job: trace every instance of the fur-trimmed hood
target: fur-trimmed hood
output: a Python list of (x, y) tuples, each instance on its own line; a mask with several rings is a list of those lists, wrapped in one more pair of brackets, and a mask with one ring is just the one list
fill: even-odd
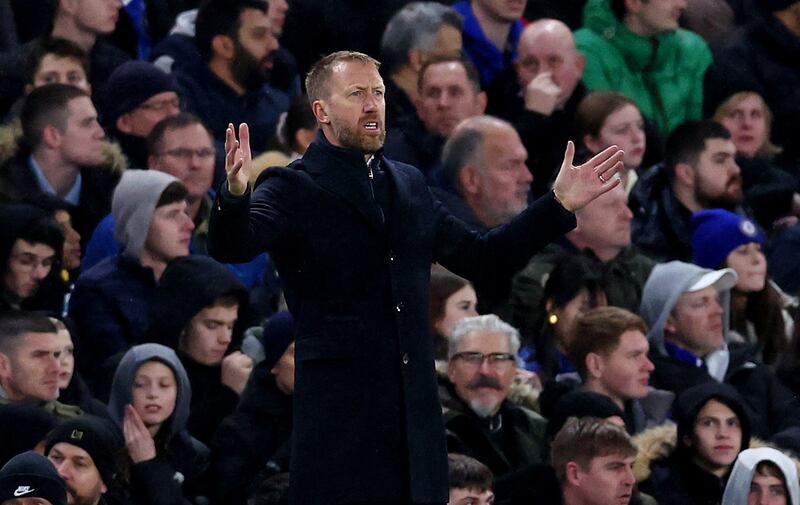
[[(671, 422), (640, 433), (632, 438), (638, 449), (638, 453), (633, 469), (637, 482), (641, 482), (649, 478), (651, 473), (651, 466), (655, 461), (663, 459), (671, 455), (677, 446), (677, 425)], [(772, 445), (756, 437), (752, 437), (748, 448), (773, 447)], [(792, 459), (800, 475), (800, 460), (793, 457)]]
[[(4, 165), (18, 154), (22, 148), (22, 128), (19, 119), (15, 119), (7, 124), (0, 126), (0, 166)], [(106, 161), (104, 165), (113, 172), (120, 173), (128, 168), (129, 164), (119, 144), (115, 142), (106, 141), (104, 147), (104, 153)]]

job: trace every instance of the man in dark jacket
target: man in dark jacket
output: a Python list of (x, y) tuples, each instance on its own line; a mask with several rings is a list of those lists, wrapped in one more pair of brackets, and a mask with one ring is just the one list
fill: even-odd
[(292, 316), (287, 312), (280, 312), (270, 317), (263, 325), (262, 340), (265, 351), (265, 358), (254, 368), (236, 411), (222, 421), (215, 435), (212, 447), (213, 451), (212, 470), (215, 480), (213, 499), (220, 505), (243, 505), (264, 480), (278, 473), (288, 472), (291, 457), (292, 399), (294, 391), (294, 328)]
[(239, 335), (234, 335), (234, 329), (240, 313), (247, 310), (247, 290), (227, 268), (207, 256), (191, 255), (171, 261), (161, 277), (150, 304), (149, 326), (145, 340), (159, 343), (175, 349), (188, 375), (193, 394), (187, 428), (194, 437), (207, 445), (222, 419), (233, 412), (244, 389), (253, 366), (252, 360), (233, 347), (234, 336), (240, 342)]
[(631, 192), (628, 202), (634, 214), (632, 225), (632, 241), (642, 252), (659, 261), (679, 260), (692, 261), (692, 248), (690, 222), (691, 213), (702, 209), (719, 207), (742, 213), (743, 192), (740, 169), (735, 161), (736, 148), (727, 129), (713, 121), (690, 121), (679, 126), (670, 134), (665, 147), (666, 157), (664, 163), (653, 167), (640, 177)]
[(761, 0), (760, 4), (769, 12), (754, 16), (748, 11), (750, 22), (732, 33), (713, 48), (714, 61), (705, 76), (705, 89), (706, 111), (710, 114), (723, 101), (736, 91), (755, 91), (762, 96), (773, 113), (772, 140), (784, 149), (784, 157), (795, 164), (800, 162), (800, 145), (796, 140), (796, 126), (800, 120), (800, 20), (800, 0)]
[(677, 424), (677, 438), (673, 452), (662, 458), (650, 462), (650, 477), (641, 484), (640, 489), (654, 497), (660, 505), (715, 505), (720, 503), (728, 477), (739, 452), (749, 447), (750, 439), (750, 416), (744, 402), (734, 388), (726, 384), (706, 383), (686, 389), (677, 399), (673, 411), (673, 417)]
[(104, 153), (104, 133), (98, 122), (97, 113), (91, 99), (84, 91), (66, 84), (51, 84), (34, 89), (27, 97), (21, 113), (24, 148), (5, 163), (0, 178), (0, 202), (15, 201), (41, 193), (52, 193), (76, 207), (73, 215), (76, 229), (86, 241), (98, 222), (110, 210), (111, 194), (120, 174), (107, 166), (107, 159)]
[(67, 505), (106, 505), (105, 495), (109, 493), (117, 475), (118, 467), (115, 459), (117, 452), (123, 448), (123, 441), (121, 435), (110, 420), (90, 415), (85, 415), (60, 424), (46, 437), (44, 454), (53, 464), (67, 486)]
[(519, 132), (530, 155), (529, 167), (534, 177), (533, 195), (537, 197), (548, 192), (557, 173), (560, 156), (560, 146), (573, 136), (576, 110), (580, 101), (586, 94), (586, 88), (580, 81), (584, 66), (584, 58), (577, 50), (572, 33), (568, 27), (558, 20), (542, 19), (528, 25), (522, 32), (517, 49), (517, 58), (513, 65), (500, 74), (486, 91), (489, 97), (488, 112), (510, 121)]
[(534, 251), (575, 225), (572, 212), (619, 183), (612, 177), (620, 167), (621, 151), (612, 148), (578, 169), (571, 166), (574, 145), (569, 144), (561, 175), (556, 181), (554, 193), (539, 200), (504, 227), (482, 236), (468, 230), (431, 197), (422, 175), (415, 168), (382, 157), (384, 132), (384, 86), (375, 61), (362, 53), (342, 52), (323, 57), (307, 76), (306, 88), (321, 131), (301, 160), (288, 169), (266, 170), (251, 197), (247, 183), (250, 159), (248, 126), (240, 125), (238, 143), (230, 126), (227, 141), (227, 182), (221, 189), (211, 217), (209, 252), (222, 261), (241, 261), (269, 248), (285, 284), (286, 303), (297, 318), (297, 381), (295, 393), (295, 434), (291, 469), (295, 503), (331, 504), (364, 502), (443, 503), (447, 500), (445, 446), (432, 360), (433, 354), (427, 312), (430, 265), (433, 260), (491, 290), (503, 291), (510, 276)]
[(484, 315), (464, 319), (455, 326), (450, 338), (448, 370), (448, 381), (441, 393), (448, 440), (448, 452), (468, 455), (487, 465), (495, 477), (497, 501), (501, 503), (525, 503), (524, 497), (513, 497), (513, 490), (530, 477), (530, 472), (536, 472), (536, 464), (540, 462), (545, 439), (546, 421), (533, 411), (516, 405), (507, 399), (508, 394), (516, 373), (516, 360), (520, 342), (518, 332), (495, 315)]
[(750, 408), (753, 434), (765, 439), (800, 423), (800, 402), (757, 357), (757, 350), (748, 345), (736, 345), (729, 342), (728, 330), (730, 290), (736, 283), (736, 274), (732, 269), (710, 270), (686, 263), (675, 261), (654, 267), (644, 288), (640, 313), (650, 328), (648, 335), (655, 370), (651, 376), (651, 382), (654, 387), (670, 390), (678, 394), (689, 387), (710, 382), (726, 383), (734, 387)]

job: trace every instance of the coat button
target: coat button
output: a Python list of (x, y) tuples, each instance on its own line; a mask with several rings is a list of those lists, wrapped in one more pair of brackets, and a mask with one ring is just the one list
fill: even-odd
[(410, 359), (408, 353), (404, 353), (402, 357), (402, 363), (404, 364), (408, 364)]
[(395, 260), (395, 256), (392, 250), (391, 252), (390, 250), (389, 255), (389, 260), (390, 262), (394, 262)]
[(396, 306), (396, 310), (398, 313), (401, 312), (404, 307), (404, 304), (401, 302), (399, 302)]

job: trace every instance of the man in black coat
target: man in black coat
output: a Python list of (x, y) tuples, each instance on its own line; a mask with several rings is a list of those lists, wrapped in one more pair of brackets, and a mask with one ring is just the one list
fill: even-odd
[(511, 275), (538, 249), (576, 225), (573, 212), (619, 183), (614, 176), (621, 164), (621, 150), (611, 149), (581, 167), (571, 167), (574, 146), (570, 144), (554, 191), (535, 203), (509, 224), (483, 235), (469, 231), (432, 197), (422, 176), (415, 168), (383, 158), (385, 90), (376, 61), (360, 53), (339, 51), (320, 60), (307, 76), (306, 87), (321, 132), (301, 160), (288, 167), (265, 170), (251, 195), (247, 184), (250, 161), (248, 126), (240, 125), (238, 142), (230, 124), (226, 142), (227, 183), (220, 190), (210, 222), (209, 253), (224, 261), (240, 261), (269, 249), (284, 282), (287, 303), (296, 320), (296, 371), (293, 450), (291, 466), (293, 502), (299, 504), (386, 503), (446, 503), (448, 487), (444, 434), (434, 372), (432, 343), (428, 335), (428, 288), (431, 262), (437, 262), (489, 289), (506, 290)]

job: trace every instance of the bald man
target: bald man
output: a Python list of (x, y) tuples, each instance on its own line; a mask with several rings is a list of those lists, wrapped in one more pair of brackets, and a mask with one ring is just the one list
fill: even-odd
[(577, 50), (569, 27), (561, 21), (550, 19), (542, 19), (528, 25), (522, 33), (517, 50), (517, 58), (512, 69), (501, 77), (487, 90), (489, 97), (488, 113), (510, 120), (524, 141), (530, 157), (528, 165), (534, 177), (532, 192), (534, 196), (543, 194), (550, 188), (561, 157), (561, 148), (569, 138), (573, 128), (575, 111), (586, 90), (580, 82), (585, 62), (584, 58)]

